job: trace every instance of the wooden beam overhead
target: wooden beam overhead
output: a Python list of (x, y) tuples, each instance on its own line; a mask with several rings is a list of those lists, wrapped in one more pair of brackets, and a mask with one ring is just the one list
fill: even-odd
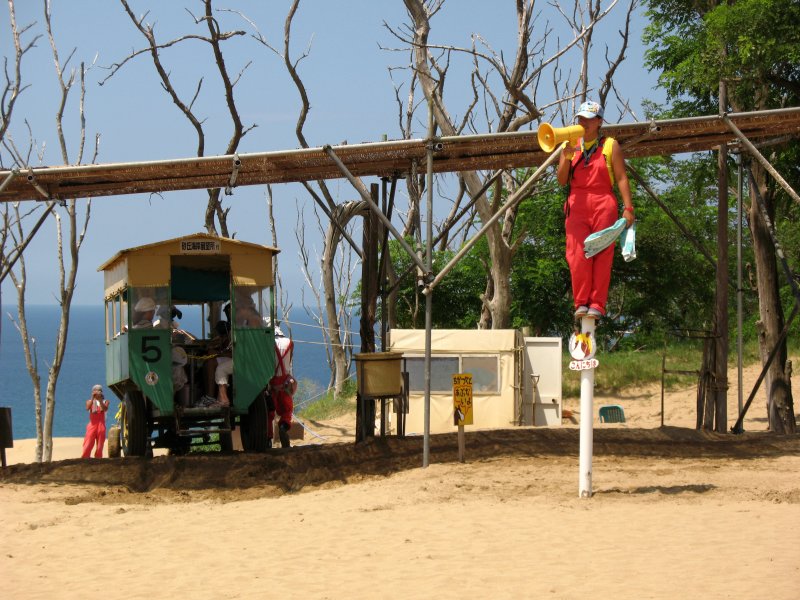
[[(343, 178), (342, 174), (323, 147), (307, 149), (123, 163), (50, 167), (0, 171), (0, 202), (110, 196), (140, 193), (158, 193), (181, 190), (234, 187)], [(677, 154), (712, 150), (724, 141), (734, 148), (740, 143), (720, 115), (603, 126), (604, 133), (616, 138), (624, 149), (627, 158)], [(435, 138), (433, 169), (436, 173), (479, 170), (488, 171), (539, 166), (548, 156), (538, 145), (536, 131)], [(402, 177), (410, 173), (415, 161), (418, 173), (424, 171), (428, 140), (414, 139), (334, 146), (334, 152), (355, 176)], [(754, 144), (783, 136), (800, 136), (800, 107), (727, 115), (740, 131)]]

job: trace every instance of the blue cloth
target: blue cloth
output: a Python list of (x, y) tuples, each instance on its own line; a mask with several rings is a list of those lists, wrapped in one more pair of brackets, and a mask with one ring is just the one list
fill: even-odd
[(611, 226), (607, 228), (589, 235), (584, 242), (584, 250), (586, 259), (591, 258), (605, 249), (619, 239), (624, 260), (630, 262), (636, 258), (635, 243), (635, 223), (629, 228), (626, 227), (627, 223), (624, 218), (620, 218)]

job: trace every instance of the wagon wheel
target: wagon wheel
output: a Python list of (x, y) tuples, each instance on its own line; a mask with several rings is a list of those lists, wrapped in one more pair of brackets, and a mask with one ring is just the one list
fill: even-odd
[(266, 452), (268, 447), (267, 414), (267, 407), (265, 395), (260, 393), (250, 407), (245, 424), (242, 428), (242, 441), (245, 452)]
[(221, 432), (219, 435), (219, 441), (221, 452), (226, 453), (233, 452), (232, 432)]
[(120, 438), (121, 450), (125, 456), (145, 456), (147, 448), (147, 426), (145, 410), (145, 402), (143, 396), (138, 391), (128, 391), (124, 397), (120, 421), (121, 425)]
[(107, 440), (108, 444), (108, 454), (109, 458), (119, 458), (121, 454), (120, 433), (120, 427), (117, 425), (113, 425), (108, 430)]

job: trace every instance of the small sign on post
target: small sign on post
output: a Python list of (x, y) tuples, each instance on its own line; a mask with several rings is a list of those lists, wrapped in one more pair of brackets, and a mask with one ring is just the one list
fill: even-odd
[(465, 447), (464, 430), (464, 425), (473, 425), (473, 397), (472, 374), (468, 373), (462, 373), (452, 375), (453, 387), (454, 415), (454, 425), (458, 426), (459, 461), (464, 462)]

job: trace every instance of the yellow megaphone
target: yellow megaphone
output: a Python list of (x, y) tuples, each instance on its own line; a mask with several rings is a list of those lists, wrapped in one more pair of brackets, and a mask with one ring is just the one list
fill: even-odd
[(575, 125), (559, 128), (554, 128), (549, 124), (545, 123), (539, 126), (537, 137), (540, 147), (546, 152), (551, 153), (561, 142), (568, 141), (570, 146), (575, 146), (584, 135), (584, 128), (579, 125)]

